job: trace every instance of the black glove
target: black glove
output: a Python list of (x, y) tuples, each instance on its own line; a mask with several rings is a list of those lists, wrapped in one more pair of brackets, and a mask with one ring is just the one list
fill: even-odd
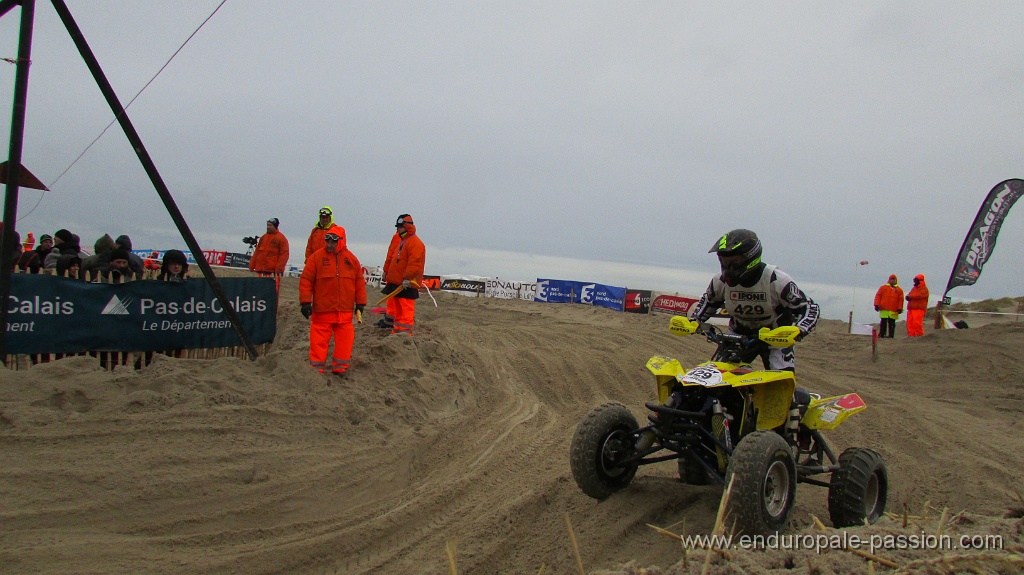
[(909, 302), (911, 300), (910, 296), (906, 296), (905, 299), (905, 300)]
[(880, 311), (880, 310), (879, 306), (875, 305), (874, 308), (874, 309), (876, 312)]
[(365, 308), (365, 304), (355, 304), (355, 309), (356, 311), (361, 313), (363, 312)]
[(305, 319), (309, 319), (312, 313), (312, 304), (308, 302), (306, 303), (301, 303), (301, 312)]
[(794, 339), (796, 342), (800, 342), (803, 339), (808, 335), (808, 332), (801, 329), (800, 332)]

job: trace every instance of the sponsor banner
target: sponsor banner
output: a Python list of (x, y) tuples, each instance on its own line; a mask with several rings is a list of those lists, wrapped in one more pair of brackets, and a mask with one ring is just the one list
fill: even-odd
[(645, 314), (650, 313), (652, 297), (652, 290), (647, 290), (627, 289), (624, 302), (624, 312)]
[(428, 289), (434, 291), (441, 290), (441, 276), (433, 275), (423, 275), (423, 282), (420, 286), (425, 289), (419, 290), (424, 292)]
[(700, 299), (681, 296), (674, 294), (669, 294), (654, 292), (652, 296), (650, 307), (650, 312), (668, 313), (676, 315), (688, 315), (691, 308), (697, 304)]
[(617, 311), (623, 311), (626, 288), (622, 287), (608, 286), (603, 284), (589, 283), (591, 284), (581, 284), (580, 303), (608, 308)]
[(225, 260), (226, 252), (206, 250), (202, 252), (208, 264), (214, 265), (223, 266)]
[(383, 286), (383, 269), (380, 265), (373, 268), (369, 268), (363, 265), (362, 270), (365, 281), (368, 287), (373, 287), (378, 288)]
[(946, 286), (944, 297), (953, 287), (973, 285), (979, 278), (983, 267), (994, 249), (999, 231), (1007, 213), (1024, 192), (1024, 180), (1012, 179), (1000, 183), (991, 190), (982, 205), (963, 243)]
[(562, 280), (544, 279), (538, 278), (537, 283), (537, 290), (533, 301), (553, 303), (580, 303), (582, 287), (582, 282), (566, 280)]
[[(7, 347), (11, 354), (52, 353), (74, 353), (86, 351), (155, 351), (179, 348), (204, 348), (238, 346), (241, 342), (208, 283), (201, 279), (191, 279), (181, 282), (137, 281), (120, 284), (90, 283), (43, 274), (13, 274), (8, 306)], [(275, 336), (277, 295), (273, 278), (220, 278), (219, 282), (239, 316), (243, 327), (254, 344), (272, 342)]]
[(477, 297), (485, 291), (487, 278), (480, 276), (450, 275), (442, 275), (440, 278), (440, 289), (472, 297)]
[(225, 254), (224, 265), (231, 267), (248, 269), (249, 263), (252, 255), (229, 252)]
[(487, 279), (484, 294), (487, 297), (491, 297), (503, 299), (526, 299), (531, 300), (535, 297), (537, 290), (537, 282), (524, 282), (495, 279)]

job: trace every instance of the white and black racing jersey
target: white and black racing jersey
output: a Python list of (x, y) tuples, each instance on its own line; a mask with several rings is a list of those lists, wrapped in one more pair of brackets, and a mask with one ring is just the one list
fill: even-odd
[(717, 276), (712, 279), (707, 289), (694, 309), (692, 317), (703, 322), (708, 320), (718, 309), (724, 308), (730, 316), (730, 328), (737, 333), (753, 334), (761, 327), (775, 328), (784, 325), (795, 325), (805, 333), (812, 331), (819, 319), (819, 306), (803, 293), (789, 275), (772, 265), (762, 264), (762, 273), (751, 286), (739, 285), (730, 287)]

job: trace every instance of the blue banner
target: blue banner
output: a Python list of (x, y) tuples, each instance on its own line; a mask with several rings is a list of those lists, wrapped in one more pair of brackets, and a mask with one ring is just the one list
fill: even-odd
[[(183, 282), (137, 281), (120, 284), (91, 283), (43, 274), (13, 274), (10, 299), (8, 303), (7, 350), (13, 354), (54, 353), (76, 353), (86, 351), (158, 351), (167, 349), (228, 347), (241, 345), (240, 340), (208, 283), (203, 279), (190, 279)], [(273, 278), (219, 278), (218, 280), (254, 344), (271, 342), (275, 338), (277, 295)]]
[(565, 280), (537, 279), (537, 293), (534, 299), (537, 302), (560, 303), (580, 303), (582, 287), (582, 282)]
[(581, 285), (581, 303), (603, 307), (617, 311), (623, 311), (624, 302), (626, 293), (626, 288), (622, 287), (609, 286), (603, 284), (592, 283)]

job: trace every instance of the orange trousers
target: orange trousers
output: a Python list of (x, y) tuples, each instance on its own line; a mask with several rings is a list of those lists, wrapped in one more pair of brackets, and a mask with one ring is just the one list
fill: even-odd
[(913, 337), (925, 335), (923, 326), (923, 322), (925, 314), (925, 310), (908, 310), (906, 323), (907, 327), (908, 336)]
[(327, 356), (331, 337), (334, 336), (334, 350), (330, 369), (331, 373), (344, 373), (349, 369), (354, 338), (353, 312), (318, 312), (312, 314), (310, 326), (310, 365), (322, 374), (328, 369)]
[(398, 300), (397, 296), (391, 298), (386, 301), (386, 305), (385, 322), (389, 324), (393, 325), (398, 311), (398, 304), (395, 302)]
[(395, 319), (391, 334), (406, 334), (411, 336), (415, 321), (415, 310), (416, 300), (396, 297), (389, 301), (396, 301)]

